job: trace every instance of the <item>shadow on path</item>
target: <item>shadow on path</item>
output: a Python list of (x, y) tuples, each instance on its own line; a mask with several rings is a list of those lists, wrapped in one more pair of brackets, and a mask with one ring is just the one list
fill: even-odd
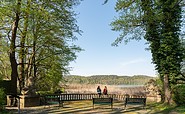
[[(95, 105), (94, 110), (93, 107), (92, 101), (86, 100), (88, 101), (79, 101), (65, 102), (64, 104), (64, 108), (56, 106), (58, 105), (45, 106), (31, 107), (27, 107), (23, 109), (21, 109), (20, 113), (23, 114), (124, 114), (122, 113), (131, 114), (151, 114), (151, 109), (152, 108), (147, 106), (146, 109), (143, 109), (142, 106), (136, 105), (135, 106), (129, 105), (127, 107), (125, 111), (123, 102), (114, 102), (113, 106), (113, 110), (109, 105)], [(18, 114), (18, 112), (17, 108), (6, 107), (6, 110), (12, 114)]]

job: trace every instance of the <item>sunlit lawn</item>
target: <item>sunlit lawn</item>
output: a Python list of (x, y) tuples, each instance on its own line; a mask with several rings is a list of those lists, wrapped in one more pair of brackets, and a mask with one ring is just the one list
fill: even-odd
[[(94, 110), (93, 107), (92, 101), (87, 100), (85, 101), (78, 101), (66, 102), (65, 101), (63, 109), (62, 107), (58, 107), (58, 105), (45, 106), (33, 107), (26, 108), (21, 110), (21, 114), (101, 114), (120, 114), (124, 113), (129, 114), (168, 114), (172, 112), (174, 112), (171, 114), (185, 114), (185, 109), (183, 106), (179, 107), (173, 106), (168, 107), (159, 103), (147, 103), (146, 109), (143, 109), (142, 106), (138, 105), (128, 105), (128, 106), (125, 111), (123, 102), (119, 102), (115, 101), (113, 105), (113, 109), (111, 109), (111, 106), (107, 105), (95, 105)], [(3, 112), (3, 113), (8, 114), (14, 114), (18, 113), (17, 108), (13, 108), (15, 109), (8, 110), (5, 112)], [(2, 114), (2, 111), (1, 113), (0, 114)]]
[(185, 114), (185, 106), (179, 106), (173, 105), (169, 106), (159, 103), (150, 103), (149, 102), (148, 107), (152, 108), (153, 106), (152, 113), (157, 114), (168, 114), (173, 112), (173, 114)]

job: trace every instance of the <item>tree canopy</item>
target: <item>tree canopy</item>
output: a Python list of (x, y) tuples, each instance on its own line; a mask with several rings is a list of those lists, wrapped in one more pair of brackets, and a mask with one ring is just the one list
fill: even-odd
[[(77, 22), (75, 18), (76, 14), (72, 8), (81, 2), (78, 0), (48, 0), (44, 1), (40, 0), (13, 0), (15, 1), (8, 0), (4, 0), (0, 2), (0, 15), (1, 19), (0, 26), (1, 53), (4, 53), (2, 59), (4, 58), (0, 63), (3, 67), (7, 67), (11, 65), (7, 72), (1, 72), (1, 75), (4, 76), (11, 77), (12, 84), (16, 85), (17, 78), (20, 92), (26, 87), (42, 85), (51, 85), (50, 88), (52, 88), (57, 83), (61, 80), (64, 73), (68, 73), (69, 69), (69, 62), (73, 61), (77, 57), (75, 53), (81, 51), (81, 48), (72, 43), (75, 40), (77, 40), (76, 33), (80, 35), (81, 31), (76, 23)], [(12, 86), (12, 90), (14, 89), (16, 90), (16, 86)], [(8, 56), (11, 61), (6, 60)], [(5, 60), (8, 62), (4, 64)], [(12, 91), (14, 93), (17, 91)]]
[(184, 29), (182, 28), (184, 21), (182, 17), (183, 15), (183, 0), (118, 0), (116, 4), (115, 10), (120, 13), (119, 17), (114, 20), (111, 24), (112, 30), (121, 32), (119, 36), (112, 45), (117, 45), (123, 41), (127, 42), (133, 39), (138, 40), (144, 38), (147, 42), (149, 44), (149, 48), (152, 54), (152, 60), (155, 65), (156, 70), (157, 70), (162, 81), (164, 85), (164, 90), (165, 102), (172, 102), (168, 99), (171, 99), (171, 93), (173, 84), (177, 84), (179, 81), (177, 80), (184, 80), (185, 78), (182, 74), (181, 70), (183, 66), (182, 65), (185, 53), (184, 50), (185, 50), (182, 41), (183, 34), (181, 34)]

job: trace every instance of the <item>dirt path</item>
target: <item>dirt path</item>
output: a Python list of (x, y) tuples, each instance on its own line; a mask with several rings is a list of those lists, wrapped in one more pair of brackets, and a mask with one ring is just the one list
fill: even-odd
[[(23, 114), (124, 114), (122, 113), (131, 114), (150, 114), (152, 113), (152, 109), (148, 107), (145, 108), (147, 109), (143, 109), (142, 106), (128, 106), (126, 110), (125, 111), (124, 106), (122, 102), (114, 102), (113, 109), (109, 108), (111, 107), (107, 105), (95, 105), (95, 109), (93, 109), (92, 102), (93, 101), (80, 101), (82, 102), (76, 101), (78, 102), (72, 101), (74, 102), (68, 102), (64, 103), (64, 108), (56, 106), (58, 105), (47, 106), (31, 107), (23, 109), (21, 109), (20, 113)], [(7, 109), (13, 113), (13, 114), (17, 114), (18, 112), (17, 108), (12, 109), (14, 108), (7, 107)]]

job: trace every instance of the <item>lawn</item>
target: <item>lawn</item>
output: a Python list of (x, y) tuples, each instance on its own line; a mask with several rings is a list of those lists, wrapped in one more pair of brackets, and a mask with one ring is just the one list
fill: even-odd
[(173, 105), (169, 106), (164, 104), (158, 103), (150, 103), (149, 102), (148, 107), (152, 108), (153, 106), (152, 113), (155, 114), (171, 114), (169, 113), (178, 114), (185, 114), (185, 106), (179, 106)]
[[(92, 102), (92, 101), (88, 100), (84, 101), (78, 101), (66, 102), (65, 101), (63, 109), (62, 107), (58, 107), (58, 105), (44, 106), (35, 107), (31, 107), (23, 109), (21, 109), (21, 114), (73, 114), (71, 113), (80, 114), (97, 114), (101, 113), (106, 114), (120, 114), (124, 113), (129, 114), (185, 114), (185, 109), (183, 106), (179, 107), (175, 106), (168, 106), (158, 103), (148, 103), (145, 110), (144, 108), (143, 110), (142, 106), (136, 105), (137, 106), (129, 105), (125, 111), (123, 102), (117, 102), (119, 101), (114, 102), (113, 109), (113, 111), (109, 105), (95, 105), (95, 109), (93, 109)], [(14, 114), (18, 113), (17, 108), (12, 108), (8, 107), (6, 111), (2, 112), (0, 112), (0, 114)]]

